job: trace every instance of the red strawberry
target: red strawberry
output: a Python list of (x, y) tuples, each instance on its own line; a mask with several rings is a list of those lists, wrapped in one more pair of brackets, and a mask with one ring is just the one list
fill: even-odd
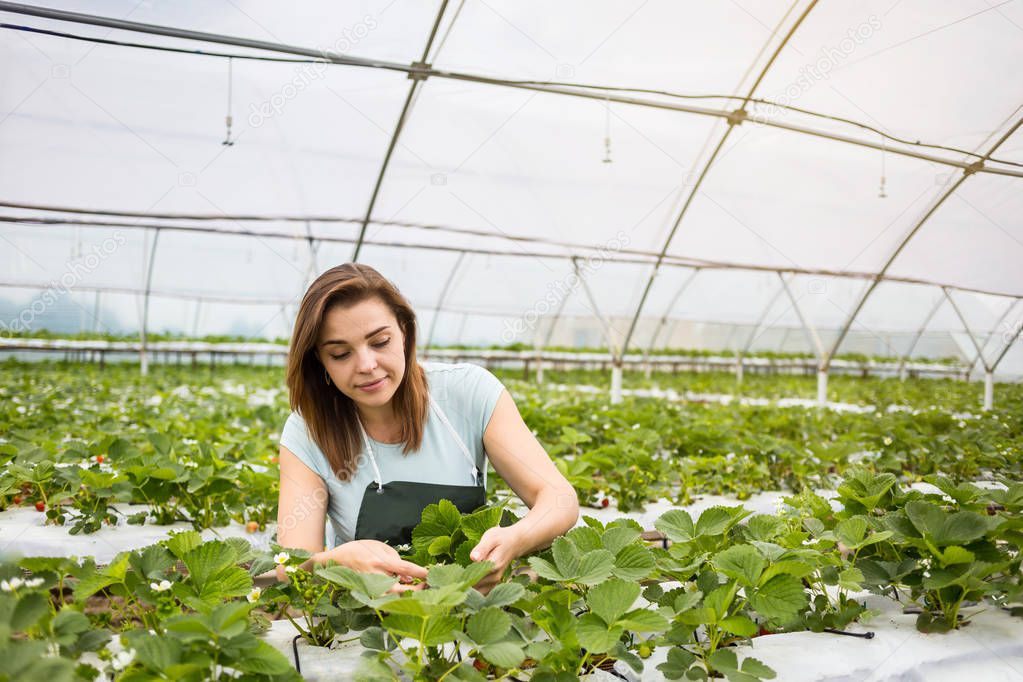
[(44, 512), (46, 508), (46, 507), (45, 503), (41, 500), (35, 503), (35, 509), (39, 512)]
[(100, 454), (96, 456), (96, 462), (101, 464), (103, 463), (105, 459), (104, 455)]
[(603, 508), (607, 508), (610, 504), (609, 499), (605, 497), (601, 501), (601, 505)]
[(19, 505), (22, 503), (23, 499), (20, 495), (15, 495), (13, 498), (13, 502), (15, 505)]

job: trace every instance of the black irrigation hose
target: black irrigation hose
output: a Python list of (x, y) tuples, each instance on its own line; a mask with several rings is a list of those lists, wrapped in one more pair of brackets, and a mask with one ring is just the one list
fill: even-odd
[(834, 629), (826, 628), (822, 631), (827, 633), (852, 637), (867, 639), (873, 639), (875, 636), (875, 632), (871, 631), (864, 633), (856, 633)]
[(297, 673), (301, 674), (301, 668), (299, 655), (297, 645), (297, 641), (303, 636), (300, 634), (293, 637), (292, 644), (294, 663)]
[(620, 679), (628, 681), (629, 678), (622, 674), (612, 667), (612, 668), (603, 671), (613, 676)]

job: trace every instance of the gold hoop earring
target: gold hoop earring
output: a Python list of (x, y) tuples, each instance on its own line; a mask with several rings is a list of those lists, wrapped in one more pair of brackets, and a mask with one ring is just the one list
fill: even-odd
[(331, 379), (328, 372), (327, 372), (326, 368), (324, 368), (324, 372), (325, 382), (328, 386), (331, 385)]

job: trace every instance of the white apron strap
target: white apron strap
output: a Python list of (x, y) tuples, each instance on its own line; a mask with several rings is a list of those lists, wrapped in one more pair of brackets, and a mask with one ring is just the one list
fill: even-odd
[(377, 493), (382, 495), (383, 491), (383, 484), (381, 474), (369, 439), (360, 419), (357, 418), (365, 449), (368, 456), (374, 472), (374, 479), (378, 486)]
[[(479, 486), (480, 480), (480, 472), (472, 455), (462, 439), (451, 424), (446, 415), (434, 399), (430, 394), (429, 399), (430, 403), (437, 415), (452, 435), (462, 453), (471, 466), (474, 483)], [(484, 488), (486, 488), (487, 472), (487, 462), (484, 456), (482, 479)]]

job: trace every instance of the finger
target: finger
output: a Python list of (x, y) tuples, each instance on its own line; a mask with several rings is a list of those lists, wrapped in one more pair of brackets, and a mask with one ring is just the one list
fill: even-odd
[(428, 572), (426, 568), (405, 560), (398, 560), (392, 564), (394, 572), (409, 576), (413, 578), (426, 579)]
[(482, 561), (487, 559), (496, 546), (497, 542), (492, 534), (487, 531), (482, 537), (479, 543), (473, 549), (470, 553), (470, 558), (474, 561)]

